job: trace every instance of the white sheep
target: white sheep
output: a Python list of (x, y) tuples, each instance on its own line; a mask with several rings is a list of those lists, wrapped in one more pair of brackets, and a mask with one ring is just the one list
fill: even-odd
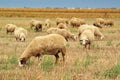
[(100, 25), (104, 24), (105, 20), (102, 18), (97, 18), (96, 21), (98, 23), (100, 23)]
[(68, 24), (68, 19), (64, 18), (56, 18), (56, 24), (58, 25), (60, 23)]
[(16, 41), (25, 41), (27, 34), (27, 30), (21, 27), (17, 28), (16, 29), (14, 32), (14, 35), (16, 39)]
[(114, 21), (112, 20), (105, 20), (104, 25), (107, 26), (113, 26), (114, 25)]
[(31, 28), (34, 27), (34, 30), (37, 31), (41, 30), (42, 31), (43, 26), (43, 22), (41, 21), (35, 20), (31, 20), (30, 23)]
[(82, 44), (84, 47), (85, 48), (89, 47), (87, 48), (90, 49), (91, 42), (94, 40), (94, 34), (91, 30), (87, 29), (85, 30), (81, 33), (79, 40), (80, 38), (80, 42), (82, 42)]
[(71, 21), (70, 19), (69, 24), (73, 27), (78, 27), (84, 24), (86, 24), (85, 20), (83, 19), (73, 17), (72, 19), (71, 17)]
[(50, 19), (46, 19), (44, 24), (46, 24), (44, 25), (48, 28), (51, 27), (52, 23)]
[(21, 56), (20, 55), (19, 62), (19, 66), (24, 66), (25, 65), (27, 60), (31, 57), (33, 56), (38, 57), (38, 60), (41, 56), (46, 55), (53, 55), (57, 58), (56, 59), (55, 63), (57, 63), (59, 58), (59, 55), (57, 55), (61, 52), (62, 53), (63, 61), (65, 61), (66, 47), (66, 41), (63, 36), (62, 36), (58, 34), (48, 34), (50, 35), (43, 36), (35, 37), (27, 47)]
[(57, 26), (57, 28), (62, 29), (67, 29), (67, 25), (63, 23), (59, 23)]
[(79, 40), (83, 42), (82, 43), (86, 49), (87, 44), (88, 46), (89, 44), (88, 48), (90, 48), (91, 41), (92, 42), (95, 38), (95, 36), (101, 37), (99, 38), (102, 39), (104, 38), (104, 35), (100, 32), (98, 28), (92, 25), (81, 25), (83, 26), (79, 27), (78, 34)]
[(76, 34), (73, 34), (69, 31), (65, 29), (53, 28), (49, 28), (47, 31), (48, 34), (59, 34), (63, 36), (66, 40), (67, 42), (69, 38), (70, 40), (70, 38), (74, 40), (78, 39), (76, 38), (78, 37), (74, 35)]
[(16, 25), (12, 24), (6, 24), (5, 26), (7, 35), (9, 33), (14, 33), (14, 32), (17, 27)]

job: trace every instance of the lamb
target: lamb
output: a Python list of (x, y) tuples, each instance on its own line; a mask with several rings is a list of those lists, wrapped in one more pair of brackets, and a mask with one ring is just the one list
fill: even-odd
[(14, 35), (16, 39), (16, 41), (23, 41), (21, 42), (25, 41), (27, 34), (27, 30), (21, 27), (18, 28), (17, 27), (14, 33)]
[(100, 32), (98, 28), (92, 25), (81, 25), (83, 26), (79, 27), (78, 33), (78, 37), (80, 40), (81, 42), (82, 40), (82, 43), (86, 49), (87, 44), (89, 49), (90, 49), (90, 45), (91, 43), (95, 38), (95, 36), (101, 37), (99, 38), (102, 39), (104, 38), (104, 35)]
[(43, 22), (41, 21), (35, 20), (31, 20), (30, 23), (31, 28), (34, 27), (34, 30), (37, 31), (41, 30), (42, 31), (43, 26)]
[(53, 28), (49, 28), (47, 31), (48, 34), (59, 34), (63, 36), (66, 40), (67, 42), (69, 38), (70, 39), (71, 39), (75, 41), (76, 39), (77, 41), (77, 36), (76, 36), (69, 31), (65, 29)]
[(38, 57), (38, 59), (44, 55), (53, 55), (57, 58), (56, 59), (55, 63), (58, 63), (59, 55), (57, 55), (61, 52), (62, 53), (63, 61), (64, 62), (65, 61), (66, 47), (66, 41), (63, 36), (62, 36), (58, 34), (48, 34), (50, 35), (42, 36), (35, 37), (27, 47), (21, 56), (20, 55), (19, 62), (19, 66), (24, 66), (29, 58), (33, 56), (36, 57)]
[(16, 25), (12, 24), (6, 24), (5, 26), (7, 35), (9, 33), (14, 33), (14, 32), (17, 27)]

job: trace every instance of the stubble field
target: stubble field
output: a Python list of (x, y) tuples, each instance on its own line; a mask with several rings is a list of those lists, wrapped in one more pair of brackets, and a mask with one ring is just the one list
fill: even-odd
[[(66, 46), (67, 48), (66, 59), (64, 64), (62, 61), (62, 59), (61, 54), (59, 61), (57, 65), (54, 64), (55, 60), (55, 56), (45, 55), (39, 63), (37, 59), (33, 57), (28, 60), (27, 65), (26, 67), (22, 67), (22, 68), (18, 66), (18, 60), (20, 56), (32, 39), (37, 36), (43, 35), (47, 35), (46, 30), (45, 28), (42, 32), (34, 32), (31, 28), (30, 30), (29, 22), (31, 19), (35, 19), (45, 21), (46, 18), (16, 18), (12, 17), (10, 18), (0, 18), (0, 79), (3, 80), (120, 80), (120, 25), (120, 19), (118, 18), (110, 18), (115, 21), (115, 25), (111, 27), (105, 27), (99, 30), (104, 34), (105, 38), (102, 40), (96, 40), (92, 43), (91, 48), (90, 50), (83, 50), (83, 48), (80, 44), (78, 40), (76, 41), (71, 41), (73, 40), (68, 41)], [(15, 39), (13, 34), (6, 34), (6, 32), (5, 25), (9, 23), (12, 23), (17, 25), (19, 27), (23, 27), (29, 31), (28, 36), (25, 42), (17, 42)], [(95, 20), (95, 18), (85, 18), (85, 20), (88, 24), (92, 24)], [(69, 28), (71, 32), (76, 34), (77, 36), (77, 29), (75, 28), (71, 28), (69, 25)], [(56, 28), (55, 22), (55, 18), (51, 18), (49, 19), (53, 22), (52, 26)]]

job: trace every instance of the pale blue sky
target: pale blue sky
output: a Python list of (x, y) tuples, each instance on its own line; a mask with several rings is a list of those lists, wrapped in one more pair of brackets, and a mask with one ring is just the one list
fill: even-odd
[(24, 7), (39, 8), (43, 8), (47, 7), (56, 8), (65, 8), (63, 7), (72, 8), (120, 8), (120, 0), (0, 0), (0, 7)]

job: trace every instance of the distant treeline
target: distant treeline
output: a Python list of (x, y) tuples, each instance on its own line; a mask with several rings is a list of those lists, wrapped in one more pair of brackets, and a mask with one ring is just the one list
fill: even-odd
[(118, 8), (0, 8), (0, 17), (54, 17), (52, 18), (57, 17), (82, 17), (86, 18), (91, 17), (99, 17), (114, 18), (120, 18), (120, 14), (118, 13), (120, 13), (120, 9)]

